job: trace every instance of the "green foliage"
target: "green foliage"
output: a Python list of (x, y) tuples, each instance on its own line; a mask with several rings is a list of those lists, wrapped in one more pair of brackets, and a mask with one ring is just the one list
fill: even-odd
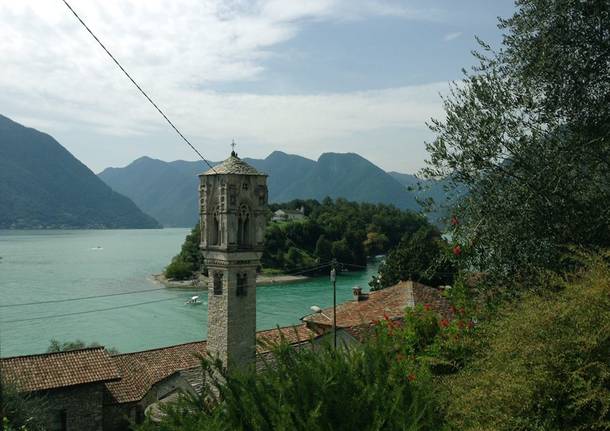
[(495, 319), (482, 326), (477, 338), (476, 355), (464, 371), (448, 380), (448, 418), (456, 430), (556, 430), (560, 429), (583, 430), (607, 430), (610, 423), (610, 265), (601, 257), (592, 257), (587, 268), (571, 281), (558, 283), (562, 291), (557, 292), (557, 282), (538, 293), (530, 293), (520, 301), (505, 306)]
[(140, 430), (185, 430), (353, 430), (425, 430), (438, 429), (439, 419), (435, 411), (430, 381), (423, 376), (419, 379), (411, 379), (403, 365), (387, 354), (388, 349), (382, 337), (354, 348), (335, 350), (326, 344), (313, 349), (292, 347), (284, 343), (276, 346), (261, 373), (245, 372), (228, 375), (209, 361), (204, 361), (205, 377), (215, 387), (199, 397), (189, 397), (167, 408), (167, 415), (159, 426), (149, 422)]
[(434, 286), (452, 283), (455, 273), (455, 267), (449, 255), (448, 247), (437, 229), (430, 225), (425, 225), (409, 236), (405, 236), (398, 246), (390, 252), (384, 262), (379, 269), (379, 275), (373, 278), (370, 283), (372, 290), (376, 290), (391, 286), (402, 280), (411, 280)]
[(21, 394), (13, 387), (9, 385), (4, 385), (2, 389), (2, 409), (0, 412), (0, 418), (2, 418), (5, 431), (42, 431), (46, 430), (46, 422), (49, 412), (49, 407), (45, 398), (41, 396), (36, 396), (25, 394)]
[[(53, 338), (50, 342), (49, 346), (47, 349), (46, 353), (53, 353), (76, 350), (88, 348), (102, 347), (102, 345), (96, 342), (92, 342), (88, 344), (83, 341), (79, 339), (72, 341), (64, 341), (63, 343), (58, 340)], [(105, 348), (111, 354), (118, 354), (119, 352), (115, 347)]]
[(363, 244), (365, 248), (367, 255), (372, 256), (382, 254), (386, 252), (388, 248), (389, 240), (385, 234), (376, 232), (369, 232), (366, 239)]
[[(303, 220), (274, 223), (269, 223), (265, 232), (265, 247), (261, 262), (264, 269), (280, 269), (286, 271), (312, 269), (336, 259), (351, 269), (366, 265), (367, 256), (385, 253), (398, 244), (402, 237), (411, 235), (423, 226), (431, 226), (423, 216), (407, 211), (403, 211), (389, 205), (349, 202), (343, 199), (326, 199), (321, 203), (314, 200), (296, 200), (286, 204), (274, 204), (270, 206), (272, 210), (281, 208), (290, 209), (304, 207), (307, 218)], [(203, 259), (199, 249), (200, 231), (198, 224), (186, 238), (180, 253), (172, 259), (165, 271), (166, 277), (176, 279), (189, 279), (203, 266)], [(308, 274), (315, 274), (315, 270)]]
[(327, 262), (331, 260), (333, 255), (332, 254), (332, 243), (326, 239), (324, 235), (320, 235), (316, 243), (315, 254), (321, 262)]
[(175, 256), (165, 270), (165, 276), (170, 279), (179, 280), (184, 280), (193, 278), (195, 272), (203, 269), (203, 257), (199, 248), (201, 234), (199, 222), (186, 237), (179, 254)]
[(433, 121), (431, 128), (437, 137), (427, 147), (430, 153), (429, 166), (424, 172), (430, 177), (444, 177), (467, 187), (469, 192), (454, 209), (459, 223), (452, 238), (465, 252), (462, 257), (463, 267), (481, 271), (506, 284), (516, 280), (533, 280), (543, 269), (564, 270), (561, 257), (567, 245), (595, 248), (610, 246), (610, 102), (610, 77), (607, 60), (610, 49), (610, 4), (603, 0), (580, 1), (518, 0), (515, 15), (499, 24), (504, 34), (502, 50), (495, 51), (481, 42), (481, 52), (475, 54), (479, 63), (444, 100), (446, 119)]
[(313, 200), (297, 200), (284, 204), (271, 204), (272, 211), (281, 208), (292, 209), (305, 207), (306, 221), (296, 221), (280, 223), (271, 223), (267, 228), (265, 239), (265, 250), (262, 260), (263, 266), (288, 269), (294, 267), (295, 252), (288, 256), (291, 246), (301, 251), (302, 266), (328, 262), (333, 258), (344, 264), (360, 266), (366, 264), (367, 256), (383, 254), (398, 244), (402, 236), (412, 234), (421, 226), (430, 225), (422, 216), (387, 205), (349, 202), (344, 199), (333, 200), (328, 198), (320, 202)]

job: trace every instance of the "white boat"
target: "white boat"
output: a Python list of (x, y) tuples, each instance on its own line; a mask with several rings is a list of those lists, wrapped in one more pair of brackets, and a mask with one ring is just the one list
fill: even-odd
[(202, 304), (202, 301), (200, 300), (198, 295), (194, 296), (193, 295), (190, 299), (185, 302), (185, 305), (198, 305)]

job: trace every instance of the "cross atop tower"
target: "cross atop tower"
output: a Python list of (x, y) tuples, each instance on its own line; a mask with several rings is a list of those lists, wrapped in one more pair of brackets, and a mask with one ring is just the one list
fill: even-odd
[(232, 156), (236, 156), (238, 154), (235, 152), (235, 148), (236, 144), (233, 138), (231, 145), (232, 149), (232, 153), (231, 154)]

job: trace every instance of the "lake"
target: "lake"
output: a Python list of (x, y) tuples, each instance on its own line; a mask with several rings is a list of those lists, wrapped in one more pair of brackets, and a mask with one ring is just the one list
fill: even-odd
[[(159, 230), (57, 230), (35, 231), (0, 231), (0, 353), (2, 357), (45, 352), (52, 338), (62, 341), (80, 339), (86, 342), (96, 342), (123, 352), (137, 351), (205, 339), (207, 335), (207, 291), (166, 289), (150, 280), (151, 274), (160, 272), (180, 248), (188, 229), (163, 229)], [(320, 277), (297, 283), (257, 287), (257, 328), (265, 329), (299, 323), (299, 318), (307, 314), (311, 305), (326, 307), (332, 305), (332, 291), (328, 277)], [(370, 265), (366, 271), (340, 274), (337, 280), (337, 301), (342, 302), (351, 298), (351, 288), (356, 285), (366, 288), (371, 277), (376, 271), (376, 265)], [(183, 303), (194, 294), (200, 294), (205, 304), (198, 306), (188, 306)], [(74, 299), (112, 294), (103, 298)]]

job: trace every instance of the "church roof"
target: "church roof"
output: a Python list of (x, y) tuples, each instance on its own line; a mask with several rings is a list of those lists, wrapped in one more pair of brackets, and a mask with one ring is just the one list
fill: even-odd
[(77, 385), (112, 381), (120, 379), (119, 370), (106, 350), (102, 347), (75, 350), (45, 354), (30, 355), (6, 358), (0, 359), (0, 365), (3, 381), (16, 385), (18, 390), (28, 392), (60, 388)]
[(266, 174), (260, 172), (239, 158), (235, 152), (232, 152), (230, 157), (224, 161), (220, 164), (215, 166), (202, 174), (200, 175), (234, 174), (237, 175), (251, 175), (262, 176)]

